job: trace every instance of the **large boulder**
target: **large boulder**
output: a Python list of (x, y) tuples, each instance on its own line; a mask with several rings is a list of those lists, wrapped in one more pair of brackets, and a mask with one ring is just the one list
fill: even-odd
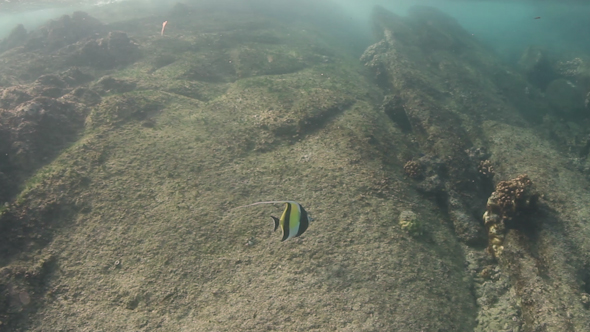
[(18, 24), (10, 33), (7, 37), (0, 42), (0, 53), (17, 46), (21, 45), (26, 40), (27, 34), (26, 30), (22, 24)]
[(538, 47), (528, 46), (519, 59), (519, 66), (529, 81), (536, 86), (543, 89), (553, 80), (557, 77), (553, 67), (554, 60), (549, 56), (547, 51)]
[(59, 19), (51, 21), (30, 33), (29, 37), (25, 45), (25, 50), (30, 51), (39, 48), (43, 48), (47, 51), (51, 52), (63, 47), (77, 42), (83, 39), (97, 35), (106, 33), (106, 26), (102, 23), (85, 12), (77, 11), (70, 16), (65, 14)]
[(109, 69), (117, 66), (129, 64), (137, 60), (140, 55), (138, 45), (129, 38), (125, 32), (117, 31), (109, 32), (106, 37), (97, 39), (88, 39), (74, 45), (68, 49), (62, 50), (65, 60), (64, 65), (85, 66), (94, 67), (102, 69)]
[(554, 110), (557, 115), (563, 118), (579, 118), (582, 116), (587, 116), (590, 112), (587, 111), (585, 103), (586, 97), (585, 91), (569, 80), (561, 78), (553, 81), (549, 83), (545, 91), (546, 98)]

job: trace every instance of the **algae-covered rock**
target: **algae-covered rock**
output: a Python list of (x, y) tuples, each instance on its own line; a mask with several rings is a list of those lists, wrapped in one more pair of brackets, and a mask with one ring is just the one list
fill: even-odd
[(147, 97), (145, 93), (143, 94), (139, 93), (135, 94), (116, 95), (105, 98), (101, 103), (95, 106), (88, 116), (85, 124), (88, 129), (95, 129), (102, 126), (109, 125), (120, 125), (128, 121), (135, 120), (143, 120), (152, 117), (160, 111), (163, 106), (160, 100)]
[(116, 66), (127, 65), (132, 63), (140, 57), (140, 53), (137, 44), (130, 39), (125, 32), (118, 31), (110, 31), (106, 37), (98, 39), (93, 39), (87, 40), (81, 44), (77, 44), (73, 51), (66, 49), (62, 51), (62, 56), (67, 65), (82, 66), (87, 66), (105, 69), (110, 69)]
[(399, 222), (400, 228), (409, 234), (413, 236), (417, 236), (422, 235), (424, 231), (423, 226), (417, 215), (413, 211), (409, 210), (405, 210), (400, 213), (399, 218)]

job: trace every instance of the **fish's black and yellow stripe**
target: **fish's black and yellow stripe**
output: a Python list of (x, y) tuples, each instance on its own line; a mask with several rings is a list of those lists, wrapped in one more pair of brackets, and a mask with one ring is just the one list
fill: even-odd
[(285, 241), (291, 237), (290, 235), (293, 227), (298, 227), (297, 223), (298, 217), (296, 213), (293, 213), (298, 209), (293, 209), (293, 203), (286, 203), (286, 207), (281, 217), (280, 222), (281, 228), (283, 231), (283, 236), (281, 241)]
[(272, 217), (275, 222), (275, 230), (280, 226), (283, 232), (283, 236), (281, 242), (291, 238), (300, 236), (302, 234), (306, 231), (309, 225), (309, 220), (308, 215), (304, 208), (299, 204), (295, 202), (285, 202), (286, 206), (284, 211), (280, 219), (275, 218), (277, 217)]

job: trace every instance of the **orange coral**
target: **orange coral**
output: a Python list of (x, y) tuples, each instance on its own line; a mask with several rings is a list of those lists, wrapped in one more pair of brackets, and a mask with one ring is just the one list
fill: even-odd
[(496, 190), (492, 193), (488, 200), (486, 210), (483, 217), (488, 233), (489, 243), (488, 250), (492, 255), (497, 256), (501, 254), (503, 249), (503, 242), (506, 230), (505, 221), (514, 218), (517, 213), (531, 208), (536, 201), (537, 195), (532, 192), (532, 183), (526, 174), (519, 176), (512, 180), (499, 182), (496, 186)]

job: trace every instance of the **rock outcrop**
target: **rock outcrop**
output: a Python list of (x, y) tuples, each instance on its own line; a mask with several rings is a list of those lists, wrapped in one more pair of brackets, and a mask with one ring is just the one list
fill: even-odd
[[(590, 320), (581, 295), (588, 293), (588, 255), (590, 229), (584, 221), (590, 214), (589, 209), (579, 207), (589, 205), (588, 196), (582, 193), (589, 184), (585, 173), (564, 166), (577, 155), (563, 156), (560, 151), (569, 149), (579, 132), (565, 131), (553, 117), (571, 118), (574, 112), (579, 120), (582, 111), (584, 90), (567, 81), (551, 82), (552, 78), (558, 77), (551, 61), (539, 51), (529, 50), (523, 76), (504, 67), (450, 18), (431, 8), (417, 7), (410, 11), (408, 17), (401, 17), (379, 8), (374, 13), (375, 29), (382, 40), (367, 49), (361, 60), (375, 74), (375, 79), (383, 88), (391, 90), (388, 100), (396, 100), (394, 107), (383, 107), (395, 124), (415, 138), (424, 157), (411, 157), (406, 171), (415, 179), (417, 188), (442, 205), (458, 236), (466, 245), (466, 257), (475, 278), (479, 307), (476, 331), (516, 329), (528, 331), (580, 331), (590, 328)], [(475, 212), (483, 213), (486, 209), (485, 224), (489, 239), (489, 254), (480, 253), (481, 239), (469, 234), (479, 234), (482, 223), (473, 217)], [(577, 98), (565, 100), (561, 92), (551, 94), (544, 98), (542, 89), (556, 90), (571, 89), (568, 95)], [(567, 102), (576, 102), (560, 114), (554, 110)], [(542, 199), (529, 191), (531, 180)], [(429, 167), (425, 159), (438, 161), (439, 166)], [(424, 176), (414, 176), (420, 169)], [(495, 263), (488, 259), (497, 256)], [(549, 78), (539, 82), (541, 76)], [(529, 177), (516, 177), (526, 173)]]

